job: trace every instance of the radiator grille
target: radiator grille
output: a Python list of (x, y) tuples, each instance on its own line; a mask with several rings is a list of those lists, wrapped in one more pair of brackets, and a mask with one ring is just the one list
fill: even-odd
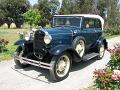
[(44, 53), (45, 44), (44, 41), (44, 36), (45, 36), (44, 32), (43, 32), (39, 30), (40, 31), (36, 31), (34, 35), (34, 52), (38, 54), (39, 53)]

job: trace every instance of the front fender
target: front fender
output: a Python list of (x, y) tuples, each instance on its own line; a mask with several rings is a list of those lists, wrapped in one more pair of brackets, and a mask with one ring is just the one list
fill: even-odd
[(71, 56), (73, 59), (73, 61), (78, 62), (82, 61), (81, 60), (80, 56), (78, 54), (74, 49), (74, 48), (68, 45), (60, 45), (58, 46), (57, 46), (51, 49), (49, 52), (51, 55), (59, 55), (64, 52), (68, 52)]
[(22, 39), (17, 41), (13, 44), (16, 45), (22, 45), (26, 42), (25, 39)]
[(73, 48), (67, 45), (59, 45), (55, 47), (51, 49), (50, 49), (49, 53), (53, 55), (58, 55), (65, 51), (69, 49), (71, 49)]
[(22, 47), (22, 49), (24, 49), (24, 45), (26, 41), (23, 39), (17, 41), (13, 44), (15, 45), (19, 45), (18, 46)]
[(51, 49), (50, 49), (49, 53), (53, 55), (58, 55), (66, 51), (67, 51), (71, 54), (73, 54), (79, 58), (80, 58), (78, 54), (74, 49), (74, 48), (68, 45), (60, 45), (55, 47)]

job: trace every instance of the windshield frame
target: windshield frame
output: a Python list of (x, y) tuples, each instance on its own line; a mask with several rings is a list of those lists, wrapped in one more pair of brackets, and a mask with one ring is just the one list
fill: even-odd
[(72, 26), (66, 25), (59, 25), (60, 28), (61, 27), (71, 27), (81, 28), (82, 21), (82, 17), (80, 16), (53, 16), (52, 25), (52, 27), (58, 27), (59, 26), (56, 26), (54, 25), (55, 21), (55, 18), (78, 18), (80, 20), (79, 25), (79, 27), (78, 26), (74, 26), (70, 25)]

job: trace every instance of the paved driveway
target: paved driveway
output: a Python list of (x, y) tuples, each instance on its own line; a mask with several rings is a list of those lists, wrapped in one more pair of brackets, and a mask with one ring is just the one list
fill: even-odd
[[(19, 67), (14, 64), (13, 60), (10, 61), (0, 62), (0, 90), (76, 90), (83, 89), (85, 87), (90, 86), (93, 81), (93, 73), (94, 69), (102, 68), (105, 67), (105, 66), (110, 59), (110, 56), (108, 52), (106, 50), (104, 58), (101, 60), (92, 60), (85, 62), (78, 63), (73, 65), (72, 69), (68, 78), (60, 82), (53, 82), (50, 77), (49, 75), (49, 71), (47, 70), (32, 66), (28, 68), (24, 69), (19, 68)], [(109, 44), (109, 48), (112, 48), (116, 43), (120, 43), (120, 37), (116, 37), (108, 40)]]

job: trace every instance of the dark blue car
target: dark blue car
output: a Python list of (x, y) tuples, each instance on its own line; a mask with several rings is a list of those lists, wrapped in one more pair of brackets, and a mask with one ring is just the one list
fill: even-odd
[(19, 45), (15, 53), (14, 58), (16, 64), (23, 68), (24, 68), (30, 65), (38, 66), (39, 67), (49, 69), (51, 75), (53, 79), (53, 80), (58, 81), (65, 79), (69, 74), (70, 68), (71, 68), (72, 62), (77, 62), (90, 60), (94, 58), (101, 59), (102, 59), (104, 55), (105, 49), (107, 49), (107, 42), (105, 38), (103, 38), (103, 32), (104, 22), (103, 18), (97, 15), (83, 14), (79, 14), (75, 15), (55, 15), (53, 18), (53, 24), (52, 28), (48, 29), (40, 28), (36, 30), (25, 35), (25, 39), (19, 40), (14, 44)]

